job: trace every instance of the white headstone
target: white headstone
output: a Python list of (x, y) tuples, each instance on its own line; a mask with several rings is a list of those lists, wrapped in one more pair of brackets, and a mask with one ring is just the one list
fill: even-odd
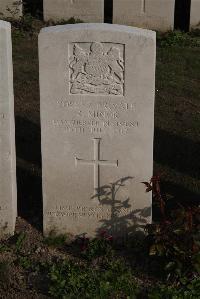
[(142, 181), (147, 181), (152, 177), (153, 157), (154, 99), (155, 61), (155, 32), (125, 26), (104, 24), (78, 24), (52, 27), (41, 30), (39, 37), (41, 110), (42, 145), (44, 220), (44, 231), (46, 235), (53, 231), (57, 233), (71, 233), (75, 235), (86, 233), (90, 236), (94, 236), (97, 232), (104, 229), (116, 236), (129, 234), (151, 221), (151, 194), (146, 193)]
[(154, 30), (163, 31), (173, 30), (174, 26), (174, 18), (175, 0), (113, 0), (113, 24), (120, 24), (133, 26), (150, 29)]
[(78, 19), (88, 23), (100, 23), (104, 21), (104, 0), (45, 0), (43, 1), (44, 13), (44, 18), (47, 22), (49, 20), (58, 21), (63, 20), (67, 20), (73, 17), (76, 19)]
[(22, 0), (0, 0), (0, 18), (11, 17), (15, 18), (16, 19), (22, 16)]
[(190, 29), (200, 29), (200, 0), (191, 0), (191, 4), (190, 21)]
[(11, 27), (9, 23), (0, 20), (0, 237), (13, 234), (14, 230), (17, 211), (16, 177), (16, 167), (15, 144), (14, 112), (13, 85), (12, 55), (11, 34)]

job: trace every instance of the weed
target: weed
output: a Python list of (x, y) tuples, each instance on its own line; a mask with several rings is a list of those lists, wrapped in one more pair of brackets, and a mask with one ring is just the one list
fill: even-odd
[(172, 209), (169, 215), (167, 215), (166, 210), (167, 201), (163, 199), (160, 187), (160, 181), (158, 178), (151, 180), (150, 184), (146, 183), (147, 189), (146, 191), (153, 191), (153, 199), (159, 203), (161, 218), (160, 222), (149, 225), (146, 227), (151, 245), (149, 251), (150, 256), (157, 256), (163, 263), (163, 267), (166, 272), (168, 280), (179, 280), (183, 277), (190, 277), (195, 273), (200, 274), (200, 235), (199, 231), (200, 223), (200, 207), (185, 207), (178, 203), (177, 204), (177, 208)]
[(6, 244), (0, 244), (0, 253), (7, 252), (5, 251), (10, 251), (9, 245), (8, 247)]
[(199, 299), (200, 297), (200, 278), (194, 278), (190, 280), (184, 279), (182, 279), (182, 283), (178, 285), (159, 285), (153, 288), (149, 293), (148, 298), (151, 299)]
[(9, 265), (7, 261), (4, 261), (0, 262), (0, 284), (3, 284), (8, 282), (9, 280)]
[(24, 14), (19, 18), (15, 18), (14, 16), (15, 12), (9, 12), (11, 13), (11, 17), (4, 18), (6, 19), (4, 20), (11, 22), (13, 31), (14, 32), (16, 36), (21, 36), (25, 37), (25, 35), (31, 36), (36, 35), (37, 35), (41, 28), (49, 26), (63, 25), (70, 24), (82, 23), (84, 22), (78, 19), (72, 18), (68, 20), (61, 20), (56, 22), (51, 20), (46, 22), (44, 22), (40, 20), (33, 17), (30, 13), (26, 13)]
[(20, 256), (18, 262), (19, 260), (19, 265), (26, 270), (30, 269), (32, 267), (32, 263), (29, 257), (25, 256)]
[(49, 293), (55, 298), (77, 298), (81, 297), (86, 298), (122, 298), (119, 296), (130, 296), (130, 298), (136, 298), (136, 294), (138, 293), (138, 289), (135, 282), (132, 274), (129, 268), (125, 266), (124, 262), (120, 260), (116, 260), (106, 265), (104, 269), (99, 270), (95, 270), (87, 265), (79, 264), (67, 260), (51, 265), (49, 269), (49, 274), (50, 284)]
[(46, 25), (49, 26), (62, 25), (71, 24), (82, 23), (84, 22), (80, 19), (76, 19), (73, 17), (67, 20), (64, 19), (57, 21), (50, 20), (46, 22)]
[(66, 243), (66, 241), (68, 238), (68, 236), (66, 235), (57, 235), (53, 233), (55, 232), (51, 232), (48, 237), (47, 236), (44, 240), (44, 243), (48, 245), (49, 246), (59, 247), (63, 247)]
[(106, 231), (102, 231), (97, 238), (91, 239), (84, 237), (86, 238), (80, 238), (80, 248), (82, 252), (82, 255), (88, 259), (89, 260), (91, 260), (101, 256), (108, 256), (112, 255), (112, 246), (111, 248), (112, 242), (112, 236), (108, 235)]
[(182, 47), (200, 47), (200, 41), (199, 36), (196, 32), (196, 34), (191, 34), (179, 31), (170, 31), (164, 34), (158, 33), (157, 34), (157, 42), (158, 46), (163, 47), (175, 47), (173, 46)]
[(15, 245), (15, 251), (16, 253), (20, 253), (21, 249), (22, 249), (23, 243), (26, 237), (26, 234), (23, 232), (19, 233), (21, 234), (16, 235), (17, 239)]

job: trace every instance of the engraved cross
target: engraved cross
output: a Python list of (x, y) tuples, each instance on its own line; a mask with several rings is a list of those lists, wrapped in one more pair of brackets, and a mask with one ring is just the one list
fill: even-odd
[(144, 13), (145, 15), (146, 11), (146, 0), (142, 0), (142, 5), (141, 9), (142, 13)]
[(103, 160), (100, 159), (100, 144), (101, 138), (95, 138), (93, 139), (94, 145), (94, 159), (92, 160), (78, 159), (80, 158), (75, 157), (75, 161), (76, 167), (78, 164), (85, 165), (92, 165), (94, 168), (94, 194), (99, 194), (100, 180), (100, 166), (109, 166), (118, 167), (118, 160), (115, 161)]

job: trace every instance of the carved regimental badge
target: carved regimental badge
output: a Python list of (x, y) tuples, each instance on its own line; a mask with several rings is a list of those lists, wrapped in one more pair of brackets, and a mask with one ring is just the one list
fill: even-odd
[(124, 95), (124, 45), (119, 44), (105, 43), (94, 42), (92, 43), (75, 43), (70, 45), (70, 55), (69, 59), (70, 75), (70, 94), (91, 94), (114, 95)]

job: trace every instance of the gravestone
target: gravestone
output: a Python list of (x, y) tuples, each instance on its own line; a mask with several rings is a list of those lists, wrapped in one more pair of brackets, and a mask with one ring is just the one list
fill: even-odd
[(43, 2), (44, 16), (44, 20), (48, 21), (49, 20), (57, 21), (66, 20), (73, 18), (89, 23), (100, 23), (104, 21), (104, 0), (44, 0)]
[(0, 237), (13, 234), (14, 232), (17, 209), (16, 178), (16, 167), (15, 144), (14, 111), (13, 86), (12, 56), (11, 35), (11, 27), (8, 22), (0, 21), (0, 171), (1, 169), (0, 176)]
[(191, 4), (190, 19), (190, 29), (200, 29), (200, 1), (198, 0), (191, 0)]
[(174, 14), (175, 0), (113, 0), (113, 24), (120, 24), (133, 26), (150, 29), (154, 30), (163, 31), (173, 30), (174, 24)]
[(41, 112), (42, 146), (43, 180), (44, 232), (47, 236), (50, 232), (61, 233), (69, 233), (76, 235), (87, 233), (90, 237), (102, 230), (106, 230), (116, 236), (124, 236), (144, 227), (151, 219), (151, 194), (146, 193), (142, 181), (147, 181), (152, 177), (153, 155), (154, 99), (155, 61), (155, 32), (125, 26), (104, 24), (77, 24), (51, 27), (42, 30), (39, 37)]
[(17, 19), (21, 16), (22, 16), (22, 0), (0, 0), (0, 18), (11, 17)]

